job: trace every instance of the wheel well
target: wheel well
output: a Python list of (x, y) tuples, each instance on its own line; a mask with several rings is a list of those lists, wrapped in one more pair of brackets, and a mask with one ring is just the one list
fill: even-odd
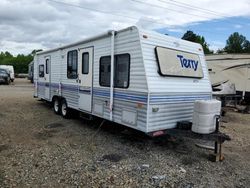
[(55, 99), (59, 99), (61, 101), (63, 99), (65, 99), (59, 96), (54, 96), (52, 97), (52, 101), (53, 103)]

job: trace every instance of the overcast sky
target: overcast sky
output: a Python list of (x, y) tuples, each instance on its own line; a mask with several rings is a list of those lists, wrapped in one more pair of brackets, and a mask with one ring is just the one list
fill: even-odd
[(205, 36), (212, 49), (223, 48), (228, 35), (236, 31), (240, 32), (250, 40), (250, 0), (244, 0), (231, 1), (225, 0), (190, 0), (188, 1), (182, 0), (110, 0), (106, 1), (96, 0), (0, 0), (0, 51), (9, 51), (15, 54), (21, 53), (28, 54), (34, 49), (49, 49), (80, 40), (86, 37), (102, 33), (110, 29), (120, 29), (128, 26), (135, 25), (151, 30), (155, 30), (162, 33), (166, 33), (180, 38), (188, 29), (194, 30), (195, 33)]

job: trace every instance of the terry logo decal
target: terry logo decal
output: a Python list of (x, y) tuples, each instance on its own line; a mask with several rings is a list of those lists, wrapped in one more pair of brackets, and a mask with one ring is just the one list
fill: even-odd
[(191, 59), (187, 59), (185, 58), (181, 55), (177, 55), (177, 56), (179, 59), (182, 67), (187, 68), (191, 68), (195, 70), (193, 71), (196, 71), (198, 67), (198, 61), (193, 60)]

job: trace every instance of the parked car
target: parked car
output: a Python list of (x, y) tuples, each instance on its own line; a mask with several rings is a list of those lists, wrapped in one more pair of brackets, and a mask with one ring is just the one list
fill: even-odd
[(12, 65), (0, 65), (0, 68), (5, 69), (8, 71), (9, 71), (10, 77), (11, 82), (14, 82), (15, 77), (14, 68)]
[(8, 71), (8, 70), (0, 68), (0, 83), (10, 84), (11, 81), (10, 74)]

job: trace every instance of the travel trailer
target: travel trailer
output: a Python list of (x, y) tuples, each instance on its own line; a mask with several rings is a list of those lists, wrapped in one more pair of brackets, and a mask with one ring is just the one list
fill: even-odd
[(109, 31), (97, 36), (51, 50), (39, 52), (34, 56), (34, 81), (35, 89), (34, 96), (53, 103), (55, 113), (60, 114), (64, 117), (68, 117), (72, 109), (79, 111), (82, 113), (100, 117), (141, 131), (155, 135), (161, 134), (161, 130), (174, 129), (179, 121), (192, 121), (193, 108), (195, 100), (208, 100), (212, 98), (212, 90), (204, 55), (201, 45), (172, 37), (155, 32), (143, 30), (133, 26), (128, 28), (117, 31)]
[[(206, 58), (207, 63), (211, 81), (212, 85), (213, 86), (217, 87), (221, 85), (224, 87), (220, 87), (222, 88), (227, 88), (223, 86), (223, 85), (230, 84), (230, 87), (226, 87), (229, 88), (234, 88), (235, 86), (236, 94), (241, 95), (243, 99), (249, 103), (250, 103), (250, 54), (214, 54), (212, 55), (207, 55)], [(223, 91), (220, 92), (223, 93)]]
[(11, 65), (0, 65), (0, 69), (1, 68), (8, 70), (9, 74), (10, 74), (10, 78), (11, 82), (14, 82), (15, 77), (14, 70), (13, 66)]

